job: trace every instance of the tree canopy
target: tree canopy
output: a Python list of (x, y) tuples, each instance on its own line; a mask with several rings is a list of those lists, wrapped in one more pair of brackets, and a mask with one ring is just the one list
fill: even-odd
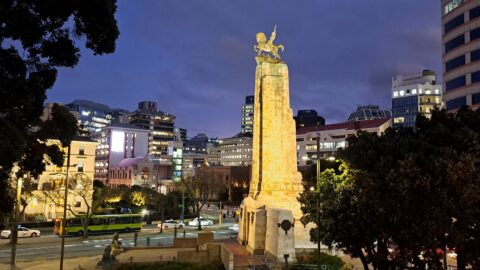
[[(459, 269), (464, 269), (466, 264), (477, 265), (479, 259), (480, 189), (480, 112), (463, 109), (454, 114), (449, 114), (444, 111), (434, 111), (430, 120), (419, 116), (416, 128), (405, 128), (389, 129), (381, 137), (375, 134), (360, 132), (355, 136), (348, 138), (349, 147), (339, 152), (339, 158), (344, 162), (339, 173), (332, 170), (323, 171), (315, 194), (303, 194), (300, 200), (307, 218), (311, 221), (316, 222), (314, 199), (316, 195), (320, 200), (320, 240), (326, 245), (336, 245), (355, 257), (360, 257), (365, 267), (368, 262), (380, 269), (385, 269), (390, 266), (405, 267), (414, 266), (424, 268), (426, 263), (431, 267), (440, 268), (445, 245), (456, 250)], [(316, 231), (312, 231), (312, 239), (316, 240)]]
[[(114, 15), (116, 8), (116, 0), (93, 0), (89, 1), (77, 0), (66, 1), (60, 0), (37, 1), (33, 0), (4, 0), (0, 4), (0, 189), (8, 191), (10, 188), (8, 180), (14, 166), (18, 177), (28, 172), (34, 178), (44, 171), (44, 155), (48, 156), (52, 163), (59, 165), (63, 163), (62, 153), (58, 147), (45, 145), (45, 139), (59, 139), (64, 146), (69, 144), (76, 131), (76, 122), (72, 115), (63, 107), (56, 105), (52, 107), (48, 119), (43, 122), (41, 118), (46, 98), (46, 91), (54, 85), (59, 67), (73, 68), (79, 61), (81, 43), (95, 54), (112, 53), (115, 49), (115, 42), (119, 34)], [(0, 212), (10, 212), (13, 202), (11, 192), (2, 192), (0, 198), (2, 202)]]

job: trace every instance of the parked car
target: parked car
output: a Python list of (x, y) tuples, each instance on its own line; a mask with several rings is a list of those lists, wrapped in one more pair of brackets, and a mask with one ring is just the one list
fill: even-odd
[(235, 224), (231, 227), (229, 227), (229, 230), (234, 231), (232, 232), (238, 233), (239, 229), (239, 225), (237, 224)]
[[(40, 231), (38, 230), (29, 229), (24, 227), (19, 227), (18, 232), (18, 236), (19, 238), (24, 237), (36, 237), (40, 236)], [(0, 232), (0, 236), (3, 238), (10, 238), (11, 236), (11, 230), (3, 230)]]
[(183, 222), (174, 220), (173, 219), (169, 219), (162, 223), (159, 223), (157, 227), (163, 227), (163, 229), (171, 229), (176, 228), (180, 229), (184, 228), (185, 224)]
[[(209, 219), (204, 218), (200, 218), (200, 222), (201, 226), (211, 226), (213, 225), (213, 221)], [(198, 218), (195, 218), (189, 222), (188, 225), (191, 226), (198, 226)]]

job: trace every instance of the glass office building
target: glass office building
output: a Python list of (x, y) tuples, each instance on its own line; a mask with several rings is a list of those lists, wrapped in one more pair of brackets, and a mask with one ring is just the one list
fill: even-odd
[(417, 115), (421, 114), (429, 118), (432, 110), (442, 108), (442, 86), (436, 82), (436, 73), (429, 70), (422, 70), (424, 71), (413, 74), (395, 76), (392, 80), (392, 109), (393, 127), (405, 126), (414, 127), (415, 125)]
[(368, 120), (379, 119), (387, 119), (391, 118), (391, 112), (390, 110), (386, 110), (380, 109), (378, 105), (369, 105), (365, 106), (358, 106), (357, 110), (351, 113), (348, 119), (348, 122), (352, 122)]

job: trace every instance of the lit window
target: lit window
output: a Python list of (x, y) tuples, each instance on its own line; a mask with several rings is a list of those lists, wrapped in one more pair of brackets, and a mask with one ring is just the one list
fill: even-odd
[(416, 94), (417, 93), (417, 89), (412, 89), (411, 92), (412, 94)]
[(404, 121), (404, 117), (398, 117), (394, 118), (394, 123), (403, 123)]
[(419, 94), (422, 94), (423, 93), (423, 89), (419, 88)]
[(404, 90), (400, 90), (399, 94), (400, 96), (404, 96), (405, 95), (405, 91)]
[(440, 94), (440, 90), (439, 89), (435, 89), (435, 94)]
[(77, 172), (84, 172), (84, 162), (82, 161), (78, 161), (77, 170)]
[(123, 152), (124, 150), (124, 142), (125, 136), (124, 138), (124, 133), (119, 131), (112, 131), (111, 139), (112, 139), (111, 147), (111, 151), (114, 152)]
[(398, 97), (398, 91), (394, 91), (396, 92), (393, 92), (393, 96), (396, 97)]
[(445, 15), (449, 13), (455, 9), (457, 7), (461, 5), (464, 1), (465, 0), (453, 0), (449, 2), (444, 6), (444, 15)]

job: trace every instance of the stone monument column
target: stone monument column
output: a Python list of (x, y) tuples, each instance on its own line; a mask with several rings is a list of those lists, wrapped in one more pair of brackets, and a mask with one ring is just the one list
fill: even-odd
[(264, 254), (282, 261), (286, 255), (289, 261), (295, 261), (295, 247), (313, 246), (309, 239), (309, 232), (310, 226), (306, 227), (301, 224), (300, 219), (303, 215), (297, 198), (303, 190), (301, 175), (297, 170), (296, 137), (295, 124), (289, 98), (289, 80), (288, 67), (280, 58), (278, 51), (284, 46), (272, 44), (276, 34), (275, 29), (268, 42), (264, 33), (257, 33), (257, 45), (253, 46), (257, 53), (256, 60), (254, 112), (255, 111), (253, 135), (252, 172), (249, 195), (242, 203), (238, 239), (240, 243), (244, 244), (251, 253), (258, 254)]

